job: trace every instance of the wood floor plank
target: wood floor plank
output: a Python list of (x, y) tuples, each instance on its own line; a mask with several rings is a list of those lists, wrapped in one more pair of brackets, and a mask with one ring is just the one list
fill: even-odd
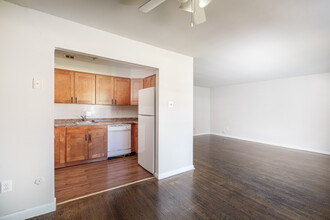
[[(154, 179), (132, 185), (58, 206), (56, 212), (34, 218), (38, 219), (180, 219), (300, 219), (330, 219), (330, 156), (302, 151), (283, 148), (211, 135), (194, 137), (194, 159), (195, 171), (189, 172), (159, 181)], [(81, 181), (85, 178), (78, 175), (72, 177), (72, 181)], [(80, 174), (84, 172), (81, 170), (76, 171)]]
[(137, 164), (137, 156), (128, 156), (130, 157), (116, 158), (105, 161), (98, 162), (80, 165), (55, 170), (55, 196), (58, 203), (100, 191), (133, 182), (153, 176)]

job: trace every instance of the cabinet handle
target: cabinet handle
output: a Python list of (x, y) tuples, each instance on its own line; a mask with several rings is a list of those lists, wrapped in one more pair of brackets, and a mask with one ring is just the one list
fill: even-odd
[(89, 142), (93, 141), (92, 140), (91, 134), (89, 134)]
[(78, 103), (77, 98), (76, 96), (75, 98), (75, 102)]
[(112, 105), (113, 103), (113, 98), (112, 100)]
[(85, 133), (85, 141), (87, 141), (87, 135)]
[(115, 104), (117, 104), (116, 99), (115, 100)]
[(71, 97), (71, 103), (73, 103), (73, 97)]

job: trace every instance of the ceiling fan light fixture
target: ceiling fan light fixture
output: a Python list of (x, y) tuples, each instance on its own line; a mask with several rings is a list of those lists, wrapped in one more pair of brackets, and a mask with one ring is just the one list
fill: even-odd
[(204, 8), (211, 3), (212, 0), (199, 0), (199, 6), (200, 8)]
[(180, 7), (179, 8), (179, 9), (192, 13), (193, 12), (192, 7), (191, 1), (188, 1), (184, 3), (181, 3)]

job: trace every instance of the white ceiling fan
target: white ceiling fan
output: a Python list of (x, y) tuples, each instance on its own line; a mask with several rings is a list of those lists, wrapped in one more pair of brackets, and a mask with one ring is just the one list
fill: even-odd
[[(192, 18), (191, 23), (192, 28), (194, 24), (200, 24), (205, 22), (206, 20), (205, 12), (204, 8), (213, 0), (177, 0), (182, 4), (179, 6), (179, 10), (180, 9), (191, 13)], [(150, 0), (146, 2), (146, 3), (139, 7), (139, 10), (145, 13), (149, 12), (167, 0)]]

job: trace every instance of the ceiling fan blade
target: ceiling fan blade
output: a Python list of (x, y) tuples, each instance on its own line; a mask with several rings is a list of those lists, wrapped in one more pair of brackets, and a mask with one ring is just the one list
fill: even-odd
[(198, 3), (199, 2), (195, 0), (194, 3), (195, 1), (195, 8), (194, 6), (195, 11), (193, 15), (194, 20), (195, 24), (200, 24), (206, 22), (206, 17), (204, 8), (201, 8)]
[(119, 3), (123, 5), (141, 5), (145, 3), (145, 0), (119, 0)]
[(139, 7), (139, 10), (145, 13), (148, 13), (149, 12), (161, 4), (165, 1), (167, 0), (150, 0), (144, 4), (143, 5)]

